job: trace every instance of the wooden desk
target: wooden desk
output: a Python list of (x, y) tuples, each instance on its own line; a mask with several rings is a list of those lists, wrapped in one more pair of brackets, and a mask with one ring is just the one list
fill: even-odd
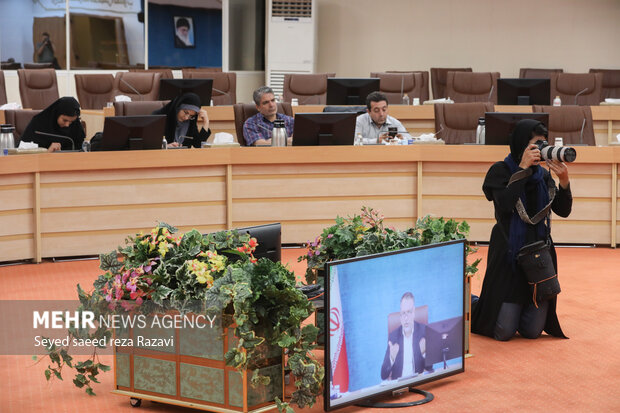
[[(254, 148), (229, 148), (23, 155), (0, 158), (0, 261), (95, 254), (114, 250), (129, 235), (152, 228), (158, 221), (165, 221), (185, 231), (195, 227), (203, 232), (273, 222), (283, 222), (283, 243), (302, 243), (312, 239), (338, 215), (345, 216), (358, 213), (364, 204), (382, 210), (388, 224), (400, 228), (412, 226), (416, 219), (427, 214), (468, 221), (471, 226), (470, 241), (487, 241), (494, 221), (492, 204), (483, 197), (481, 185), (491, 163), (506, 157), (507, 147), (413, 145), (406, 146)], [(577, 162), (569, 166), (575, 203), (569, 219), (553, 218), (553, 237), (556, 242), (616, 245), (618, 226), (618, 165), (620, 161), (620, 147), (579, 147)]]

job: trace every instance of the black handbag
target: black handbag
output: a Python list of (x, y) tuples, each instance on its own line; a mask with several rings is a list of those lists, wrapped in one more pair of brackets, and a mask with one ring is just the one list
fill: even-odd
[(561, 292), (560, 285), (550, 252), (550, 245), (548, 241), (538, 241), (533, 243), (526, 245), (520, 249), (517, 255), (517, 263), (519, 267), (524, 273), (531, 288), (533, 301), (536, 307), (538, 303), (551, 299)]

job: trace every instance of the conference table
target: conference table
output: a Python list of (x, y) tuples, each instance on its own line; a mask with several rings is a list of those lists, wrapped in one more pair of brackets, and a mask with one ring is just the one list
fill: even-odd
[[(412, 226), (417, 219), (428, 214), (467, 221), (471, 227), (469, 240), (487, 242), (494, 221), (492, 203), (484, 198), (481, 187), (486, 172), (491, 164), (506, 157), (509, 148), (502, 146), (416, 144), (405, 146), (234, 147), (197, 149), (14, 155), (0, 158), (0, 262), (31, 259), (38, 262), (47, 257), (82, 256), (109, 252), (123, 244), (126, 237), (151, 228), (162, 221), (178, 227), (182, 232), (195, 228), (205, 233), (223, 229), (275, 222), (282, 222), (282, 243), (297, 244), (312, 240), (338, 216), (357, 214), (362, 206), (375, 207), (385, 215), (387, 225), (403, 229)], [(579, 147), (577, 161), (570, 165), (571, 185), (575, 200), (571, 216), (565, 219), (554, 217), (552, 231), (555, 242), (616, 246), (618, 231), (618, 165), (620, 161), (620, 146), (602, 147)]]

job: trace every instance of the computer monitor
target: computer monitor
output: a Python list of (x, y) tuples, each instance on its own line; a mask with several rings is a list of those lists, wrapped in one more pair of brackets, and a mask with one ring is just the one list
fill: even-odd
[[(324, 354), (325, 362), (324, 411), (352, 404), (371, 406), (373, 397), (384, 394), (395, 394), (412, 387), (464, 372), (465, 256), (465, 239), (326, 263), (325, 285), (326, 309), (325, 331), (329, 331)], [(409, 355), (412, 365), (405, 366), (403, 362), (404, 337), (409, 337)], [(395, 345), (399, 345), (395, 359), (390, 358)]]
[(510, 78), (498, 78), (497, 83), (498, 105), (550, 105), (551, 100), (550, 91), (550, 79), (532, 79)]
[(379, 91), (380, 82), (380, 78), (327, 78), (327, 96), (326, 101), (327, 105), (365, 105), (367, 95), (375, 91)]
[(166, 115), (144, 115), (142, 116), (117, 116), (105, 117), (104, 124), (103, 134), (101, 142), (101, 150), (106, 150), (110, 151), (121, 150), (162, 149), (162, 141), (165, 134), (166, 119)]
[(299, 113), (295, 114), (295, 119), (293, 137), (293, 146), (339, 145), (352, 145), (354, 140), (355, 127), (357, 115), (355, 112), (333, 112), (329, 113)]
[(524, 119), (532, 119), (537, 120), (548, 126), (549, 118), (549, 113), (520, 113), (498, 112), (485, 112), (485, 145), (509, 145), (510, 141), (510, 136), (517, 122)]
[(272, 223), (268, 224), (248, 227), (236, 228), (236, 231), (248, 233), (251, 237), (256, 238), (258, 244), (253, 254), (255, 258), (267, 258), (275, 262), (281, 262), (281, 223)]
[(212, 95), (212, 91), (213, 79), (202, 78), (204, 79), (161, 79), (160, 83), (159, 100), (172, 100), (177, 97), (186, 93), (192, 92), (199, 96), (202, 106), (209, 106)]

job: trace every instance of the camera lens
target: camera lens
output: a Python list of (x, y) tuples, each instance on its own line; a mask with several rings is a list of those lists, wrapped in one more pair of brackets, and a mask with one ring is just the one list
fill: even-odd
[(541, 156), (543, 160), (554, 160), (562, 162), (574, 162), (576, 159), (576, 150), (571, 147), (545, 146), (541, 150)]

